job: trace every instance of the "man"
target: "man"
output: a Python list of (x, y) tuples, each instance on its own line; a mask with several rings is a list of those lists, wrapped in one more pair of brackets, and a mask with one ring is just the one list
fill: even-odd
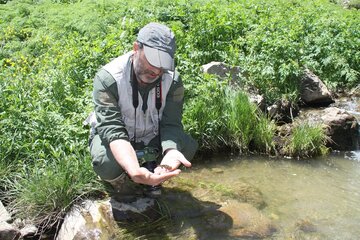
[[(98, 71), (94, 80), (93, 100), (95, 105), (95, 112), (96, 120), (91, 123), (93, 127), (90, 145), (90, 149), (94, 171), (104, 180), (112, 185), (114, 189), (121, 197), (131, 193), (127, 188), (130, 182), (149, 186), (148, 193), (155, 195), (161, 194), (159, 184), (181, 173), (180, 172), (180, 164), (190, 168), (190, 161), (196, 152), (197, 144), (191, 137), (185, 134), (181, 123), (184, 92), (183, 84), (179, 75), (175, 70), (174, 57), (176, 47), (174, 33), (167, 27), (158, 23), (149, 23), (140, 30), (136, 40), (133, 45), (133, 50), (113, 60)], [(156, 164), (162, 155), (160, 167)]]

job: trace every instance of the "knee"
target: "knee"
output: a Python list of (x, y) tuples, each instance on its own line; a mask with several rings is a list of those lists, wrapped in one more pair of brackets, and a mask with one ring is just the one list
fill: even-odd
[(113, 156), (110, 149), (106, 148), (101, 142), (99, 138), (98, 139), (95, 137), (92, 142), (90, 147), (90, 151), (92, 160), (92, 165), (95, 172), (101, 179), (105, 180), (109, 180), (114, 179), (121, 175), (124, 172), (120, 166), (116, 161)]

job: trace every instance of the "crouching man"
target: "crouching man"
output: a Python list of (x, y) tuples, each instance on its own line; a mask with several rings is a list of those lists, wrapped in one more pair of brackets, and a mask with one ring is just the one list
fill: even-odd
[(174, 34), (167, 26), (157, 23), (149, 23), (140, 30), (136, 40), (133, 45), (133, 50), (114, 59), (99, 70), (94, 79), (93, 100), (95, 108), (91, 124), (93, 126), (90, 141), (90, 149), (94, 171), (105, 181), (111, 184), (114, 190), (117, 200), (122, 201), (133, 195), (141, 188), (147, 195), (156, 196), (161, 194), (161, 183), (179, 174), (181, 165), (188, 167), (192, 166), (190, 162), (197, 149), (197, 142), (184, 132), (182, 122), (182, 113), (184, 93), (184, 88), (180, 76), (175, 69), (174, 56), (176, 47)]

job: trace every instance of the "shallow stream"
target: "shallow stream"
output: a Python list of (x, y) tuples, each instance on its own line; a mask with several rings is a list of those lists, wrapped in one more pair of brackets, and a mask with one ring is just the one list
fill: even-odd
[[(360, 150), (346, 152), (335, 152), (325, 157), (306, 160), (275, 159), (259, 156), (243, 157), (231, 156), (217, 156), (204, 163), (194, 164), (193, 169), (182, 172), (181, 177), (195, 184), (203, 184), (210, 183), (213, 185), (230, 186), (240, 182), (248, 184), (260, 192), (265, 203), (265, 207), (259, 208), (260, 212), (276, 226), (276, 232), (264, 239), (337, 239), (345, 240), (360, 239)], [(195, 226), (203, 223), (196, 223), (196, 217), (183, 220), (183, 233), (180, 239), (187, 239), (190, 235), (194, 239), (248, 239), (246, 238), (233, 237), (225, 231), (217, 234), (207, 233), (209, 229), (196, 226), (196, 234), (185, 235), (189, 225)], [(340, 101), (337, 106), (348, 111), (360, 119), (360, 101), (357, 97), (354, 101)], [(208, 201), (221, 204), (223, 200), (213, 196), (207, 196)]]
[[(270, 237), (266, 239), (360, 239), (360, 152), (342, 152), (322, 158), (305, 161), (281, 160), (273, 160), (262, 157), (218, 157), (202, 165), (196, 165), (191, 171), (181, 173), (186, 178), (195, 179), (199, 182), (212, 182), (222, 184), (232, 184), (238, 181), (245, 182), (260, 190), (267, 205), (260, 211), (275, 224), (277, 231)], [(310, 231), (299, 231), (299, 226), (304, 221), (312, 227)], [(216, 236), (212, 239), (238, 239), (225, 235)], [(207, 240), (212, 238), (205, 234)], [(200, 232), (197, 236), (203, 236)]]

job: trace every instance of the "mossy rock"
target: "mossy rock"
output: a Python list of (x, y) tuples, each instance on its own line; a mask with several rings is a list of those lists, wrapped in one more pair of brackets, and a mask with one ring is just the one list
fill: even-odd
[(245, 202), (251, 204), (257, 208), (261, 209), (266, 206), (266, 204), (261, 193), (258, 189), (251, 185), (247, 183), (243, 182), (239, 180), (231, 185), (225, 184), (221, 184), (208, 181), (197, 181), (196, 183), (189, 179), (183, 177), (179, 177), (175, 179), (164, 185), (165, 187), (169, 187), (177, 189), (181, 191), (191, 191), (193, 196), (202, 201), (214, 201), (218, 203), (224, 202), (230, 199), (234, 199), (241, 202)]

